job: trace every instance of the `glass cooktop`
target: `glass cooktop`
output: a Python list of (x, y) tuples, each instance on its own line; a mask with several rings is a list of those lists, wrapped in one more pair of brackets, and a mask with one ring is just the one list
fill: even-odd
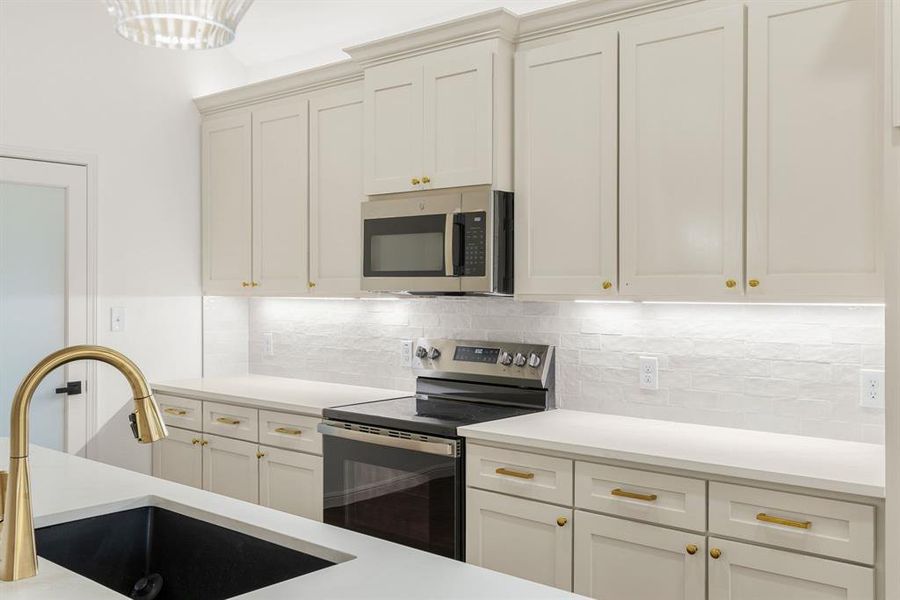
[(449, 437), (457, 437), (457, 427), (538, 412), (543, 408), (529, 408), (436, 398), (411, 396), (387, 400), (384, 400), (324, 409), (322, 414), (325, 418), (419, 433)]

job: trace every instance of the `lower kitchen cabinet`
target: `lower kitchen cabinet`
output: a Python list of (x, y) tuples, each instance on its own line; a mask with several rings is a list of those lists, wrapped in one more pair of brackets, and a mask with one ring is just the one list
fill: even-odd
[[(704, 600), (706, 583), (705, 536), (575, 510), (574, 527), (574, 592), (597, 599), (662, 600)], [(787, 597), (774, 595), (769, 598)]]
[(308, 518), (322, 520), (323, 482), (323, 462), (321, 457), (267, 447), (260, 447), (259, 474), (259, 501), (261, 505)]
[(168, 426), (169, 436), (151, 445), (152, 449), (152, 474), (157, 477), (197, 488), (202, 488), (202, 457), (201, 434)]
[(870, 568), (814, 557), (713, 538), (709, 538), (709, 577), (708, 600), (769, 600), (779, 598), (798, 600), (874, 600), (874, 570)]
[(466, 505), (466, 562), (565, 590), (572, 590), (572, 509), (473, 489), (468, 489)]
[(254, 503), (259, 502), (259, 460), (257, 456), (258, 448), (257, 444), (213, 435), (204, 435), (203, 456), (203, 489), (209, 491)]

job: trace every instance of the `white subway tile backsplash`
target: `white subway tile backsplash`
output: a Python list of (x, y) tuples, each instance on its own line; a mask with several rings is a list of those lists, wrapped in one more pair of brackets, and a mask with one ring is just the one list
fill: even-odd
[[(883, 411), (858, 407), (859, 368), (884, 368), (884, 308), (877, 306), (827, 306), (711, 305), (628, 303), (520, 302), (499, 298), (421, 298), (390, 301), (269, 298), (205, 298), (205, 373), (248, 372), (413, 390), (415, 378), (408, 368), (399, 366), (399, 340), (425, 336), (547, 343), (557, 346), (556, 402), (561, 407), (661, 419), (883, 443)], [(653, 356), (659, 360), (659, 390), (640, 390), (638, 383), (638, 357)], [(276, 355), (265, 356), (263, 335), (269, 331), (275, 335)]]

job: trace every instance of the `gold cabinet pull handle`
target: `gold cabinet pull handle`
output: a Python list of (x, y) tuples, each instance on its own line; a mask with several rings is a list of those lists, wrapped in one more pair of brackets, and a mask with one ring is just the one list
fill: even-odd
[(247, 288), (251, 286), (250, 282), (246, 281), (243, 281), (242, 280), (241, 285), (243, 288)]
[(715, 559), (719, 559), (722, 555), (722, 551), (718, 548), (712, 548), (709, 553), (711, 558)]
[(219, 423), (229, 425), (237, 425), (241, 423), (241, 420), (235, 419), (228, 417), (219, 417), (215, 420)]
[(812, 525), (811, 521), (798, 521), (775, 516), (772, 516), (765, 513), (758, 513), (755, 518), (759, 521), (797, 528), (804, 529), (810, 529)]
[(187, 410), (171, 407), (167, 407), (163, 409), (165, 413), (178, 416), (183, 416), (187, 414)]
[(312, 281), (309, 281), (308, 283), (308, 287), (310, 288), (314, 288), (316, 287), (316, 283)]
[(755, 288), (759, 286), (761, 282), (757, 279), (749, 279), (748, 284), (751, 288)]
[(737, 283), (734, 279), (727, 279), (725, 283), (726, 287), (730, 289), (736, 287)]
[(611, 490), (610, 494), (614, 496), (622, 497), (644, 501), (653, 502), (657, 500), (657, 494), (642, 494), (621, 489), (620, 487), (615, 489)]
[(560, 516), (562, 517), (558, 517), (556, 521), (559, 527), (563, 527), (567, 524), (568, 520), (566, 517)]
[(258, 450), (256, 454), (257, 458), (260, 459), (266, 456), (267, 455), (263, 452)]
[(426, 176), (423, 176), (422, 178), (422, 182), (423, 184), (427, 184), (431, 182), (430, 177)]
[(693, 544), (688, 544), (686, 547), (686, 551), (689, 555), (693, 555), (697, 553), (699, 549), (697, 545)]
[(201, 440), (196, 438), (195, 438), (193, 439), (192, 440), (192, 445), (196, 445), (201, 444)]
[(606, 281), (603, 281), (602, 286), (603, 289), (606, 290), (610, 289), (612, 286), (612, 282), (608, 280), (604, 280)]
[(500, 467), (495, 470), (496, 474), (531, 480), (535, 477), (534, 473), (529, 472), (525, 472), (508, 469), (504, 467)]
[(258, 287), (260, 286), (259, 282), (253, 281), (251, 282), (250, 283), (250, 287), (254, 287), (252, 288)]
[(419, 179), (414, 177), (414, 178), (411, 179), (411, 184), (414, 185), (418, 185), (421, 183)]
[(303, 432), (299, 429), (284, 427), (279, 427), (274, 430), (277, 433), (289, 435), (300, 436)]

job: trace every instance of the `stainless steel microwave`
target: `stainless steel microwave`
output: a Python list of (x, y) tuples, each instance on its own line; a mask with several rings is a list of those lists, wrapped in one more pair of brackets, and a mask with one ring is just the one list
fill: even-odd
[(370, 200), (362, 204), (362, 289), (369, 291), (433, 294), (513, 294), (513, 193), (494, 191), (486, 187), (415, 192)]

